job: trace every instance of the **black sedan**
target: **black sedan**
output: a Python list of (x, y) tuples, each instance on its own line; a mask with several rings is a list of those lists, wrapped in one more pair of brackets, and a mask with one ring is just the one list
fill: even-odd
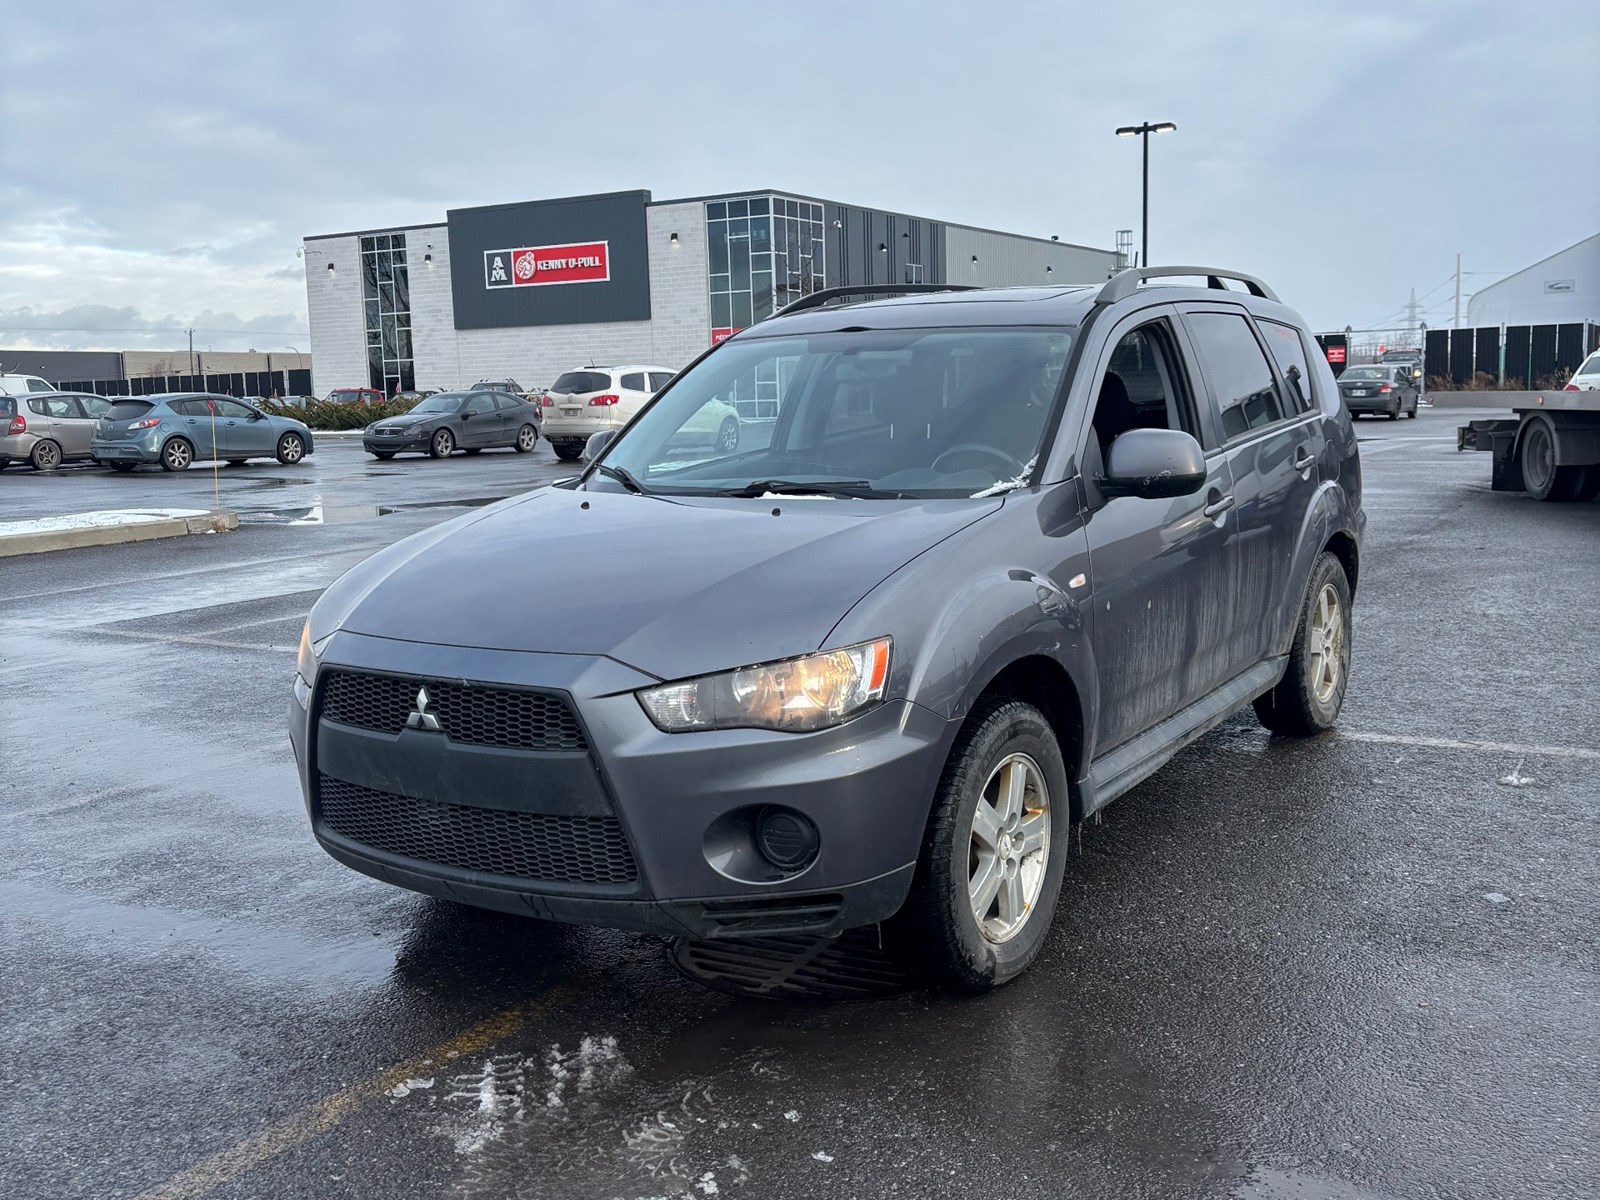
[(475, 391), (442, 393), (426, 398), (404, 415), (384, 419), (367, 426), (363, 434), (363, 448), (381, 460), (391, 459), (399, 452), (421, 452), (436, 458), (447, 457), (459, 449), (471, 455), (493, 447), (510, 447), (523, 454), (532, 451), (538, 442), (540, 410), (518, 397), (498, 392)]
[(1420, 393), (1407, 365), (1378, 364), (1349, 367), (1339, 378), (1338, 383), (1341, 398), (1352, 416), (1369, 415), (1385, 415), (1392, 420), (1404, 414), (1412, 418), (1417, 416)]

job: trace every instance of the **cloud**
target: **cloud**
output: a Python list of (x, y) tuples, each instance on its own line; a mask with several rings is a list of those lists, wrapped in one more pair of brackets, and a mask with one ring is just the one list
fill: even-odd
[[(226, 11), (191, 0), (141, 8), (63, 0), (8, 17), (0, 84), (0, 309), (127, 308), (149, 320), (213, 309), (246, 318), (291, 312), (303, 329), (306, 291), (294, 251), (306, 234), (438, 221), (449, 207), (645, 187), (659, 198), (766, 186), (1105, 247), (1139, 221), (1140, 151), (1111, 130), (1141, 119), (1177, 121), (1180, 131), (1151, 142), (1151, 246), (1158, 261), (1211, 261), (1260, 273), (1317, 325), (1339, 327), (1384, 315), (1440, 282), (1463, 251), (1469, 269), (1514, 270), (1595, 231), (1591, 80), (1572, 64), (1600, 61), (1600, 30), (1588, 0), (1552, 0), (1515, 11), (1481, 0), (1283, 4), (1280, 0), (1094, 7), (1028, 0), (998, 7), (946, 0), (818, 1), (800, 16), (788, 5), (709, 0), (690, 15), (639, 0), (563, 6), (502, 2), (457, 6), (444, 24), (419, 0), (395, 0), (377, 21), (364, 9), (296, 0)], [(87, 61), (184, 63), (158, 83), (80, 68)]]

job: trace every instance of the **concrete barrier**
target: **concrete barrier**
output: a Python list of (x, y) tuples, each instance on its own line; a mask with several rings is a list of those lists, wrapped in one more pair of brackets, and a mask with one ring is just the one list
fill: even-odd
[(108, 518), (71, 524), (73, 517), (0, 523), (0, 557), (6, 557), (91, 546), (118, 544), (215, 532), (230, 532), (238, 529), (238, 514), (231, 512), (202, 513), (188, 512), (166, 515), (130, 512), (116, 513), (77, 514), (78, 518)]

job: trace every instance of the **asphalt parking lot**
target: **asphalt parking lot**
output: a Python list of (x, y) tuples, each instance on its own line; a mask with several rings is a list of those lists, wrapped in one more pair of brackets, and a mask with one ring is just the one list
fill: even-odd
[(1488, 456), (1454, 452), (1455, 412), (1425, 412), (1417, 421), (1360, 423), (1370, 525), (1356, 613), (1353, 679), (1338, 732), (1306, 743), (1275, 740), (1244, 716), (1208, 735), (1075, 836), (1062, 906), (1045, 955), (1025, 978), (981, 1000), (906, 989), (851, 1003), (782, 1002), (713, 993), (681, 976), (656, 938), (554, 927), (460, 909), (358, 876), (322, 854), (308, 832), (283, 723), (299, 625), (319, 590), (365, 554), (474, 505), (572, 473), (548, 451), (376, 464), (349, 441), (325, 440), (307, 463), (121, 476), (89, 469), (0, 475), (5, 510), (16, 518), (133, 504), (209, 507), (213, 485), (244, 520), (240, 532), (0, 560), (0, 1012), (0, 1193), (21, 1198), (178, 1197), (1209, 1197), (1251, 1200), (1573, 1197), (1600, 1191), (1597, 1042), (1600, 1019), (1600, 683), (1600, 503), (1566, 507), (1488, 491)]

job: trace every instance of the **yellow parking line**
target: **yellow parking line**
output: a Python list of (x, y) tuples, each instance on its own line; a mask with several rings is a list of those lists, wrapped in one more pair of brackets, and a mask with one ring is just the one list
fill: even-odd
[(546, 1012), (567, 997), (576, 985), (569, 983), (552, 990), (536, 1005), (502, 1011), (457, 1035), (372, 1078), (353, 1085), (312, 1106), (305, 1108), (202, 1160), (140, 1196), (135, 1200), (193, 1200), (316, 1136), (329, 1131), (409, 1078), (432, 1073), (450, 1060), (473, 1054), (516, 1032), (526, 1022)]

